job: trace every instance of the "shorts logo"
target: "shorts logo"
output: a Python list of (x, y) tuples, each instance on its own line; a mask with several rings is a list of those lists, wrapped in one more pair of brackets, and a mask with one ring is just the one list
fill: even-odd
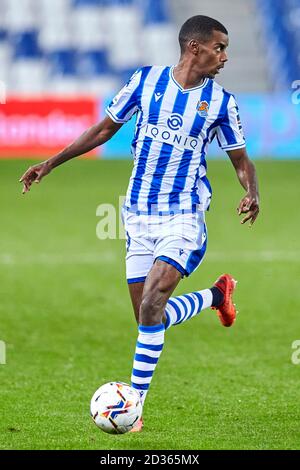
[(199, 101), (197, 104), (197, 111), (201, 117), (207, 117), (208, 115), (209, 105), (207, 101)]
[(183, 249), (179, 249), (179, 255), (181, 256), (184, 252), (184, 250)]
[(178, 114), (175, 113), (171, 115), (167, 122), (168, 127), (172, 130), (178, 130), (182, 127), (183, 123), (183, 121), (182, 117)]

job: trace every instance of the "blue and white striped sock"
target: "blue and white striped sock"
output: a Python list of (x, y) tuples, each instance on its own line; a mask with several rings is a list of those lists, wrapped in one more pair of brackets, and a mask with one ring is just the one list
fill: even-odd
[(194, 317), (204, 309), (210, 307), (212, 304), (212, 293), (210, 289), (207, 289), (187, 294), (180, 296), (170, 298), (167, 303), (165, 311), (166, 316), (166, 320), (165, 329), (167, 329), (171, 326), (180, 324)]
[(163, 323), (155, 326), (147, 326), (139, 325), (139, 333), (136, 346), (131, 381), (131, 385), (140, 392), (142, 403), (143, 405), (152, 379), (155, 368), (163, 348), (164, 342), (165, 325)]

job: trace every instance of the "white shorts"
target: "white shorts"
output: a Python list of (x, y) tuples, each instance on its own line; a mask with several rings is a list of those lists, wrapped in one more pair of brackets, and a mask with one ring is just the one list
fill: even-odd
[(126, 259), (126, 274), (128, 283), (144, 282), (154, 262), (158, 259), (162, 260), (174, 266), (183, 276), (187, 276), (193, 272), (199, 266), (203, 259), (205, 254), (207, 243), (207, 233), (205, 221), (205, 213), (202, 211), (191, 213), (182, 213), (171, 215), (138, 215), (125, 209), (123, 211), (123, 219), (127, 242), (126, 247), (127, 252)]

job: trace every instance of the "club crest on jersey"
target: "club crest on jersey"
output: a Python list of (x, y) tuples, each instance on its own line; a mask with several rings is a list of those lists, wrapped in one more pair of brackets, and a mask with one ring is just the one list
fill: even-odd
[(200, 101), (197, 104), (197, 111), (201, 117), (207, 117), (209, 108), (209, 105), (207, 101), (202, 101), (198, 100)]

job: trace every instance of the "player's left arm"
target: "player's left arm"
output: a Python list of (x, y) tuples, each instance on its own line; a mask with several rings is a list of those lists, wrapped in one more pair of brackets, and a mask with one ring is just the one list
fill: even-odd
[(246, 214), (244, 218), (241, 221), (242, 225), (250, 219), (250, 226), (252, 226), (256, 219), (259, 213), (259, 196), (257, 176), (254, 164), (249, 158), (245, 147), (238, 149), (226, 151), (235, 169), (239, 180), (246, 192), (246, 195), (241, 200), (237, 209), (239, 215)]

